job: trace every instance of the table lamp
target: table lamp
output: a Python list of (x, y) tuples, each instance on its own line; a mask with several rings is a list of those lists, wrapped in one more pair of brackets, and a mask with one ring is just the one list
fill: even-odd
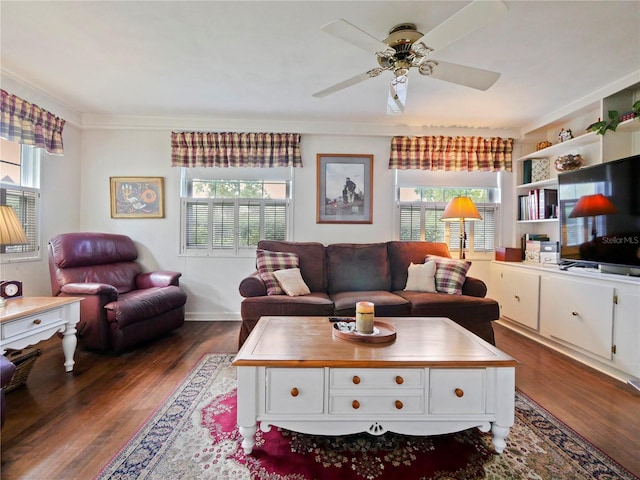
[[(0, 205), (0, 246), (27, 244), (28, 240), (20, 222), (15, 212), (11, 206), (7, 205)], [(5, 297), (0, 297), (0, 308), (7, 306)]]
[(578, 201), (568, 217), (570, 218), (587, 217), (592, 217), (592, 228), (591, 230), (592, 240), (595, 241), (597, 236), (596, 221), (596, 216), (617, 213), (617, 209), (613, 203), (606, 197), (602, 194), (585, 195), (579, 198)]
[(459, 196), (451, 199), (446, 207), (442, 216), (441, 220), (446, 222), (459, 220), (460, 224), (460, 259), (465, 259), (465, 254), (464, 249), (466, 246), (466, 239), (465, 220), (470, 220), (474, 221), (478, 220), (482, 220), (482, 218), (470, 197), (463, 196)]

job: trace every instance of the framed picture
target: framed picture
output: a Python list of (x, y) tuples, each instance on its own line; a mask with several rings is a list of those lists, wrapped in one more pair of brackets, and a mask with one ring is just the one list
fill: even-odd
[(373, 155), (343, 154), (317, 154), (317, 223), (371, 224), (373, 217)]
[(164, 192), (163, 177), (110, 177), (111, 218), (164, 218)]

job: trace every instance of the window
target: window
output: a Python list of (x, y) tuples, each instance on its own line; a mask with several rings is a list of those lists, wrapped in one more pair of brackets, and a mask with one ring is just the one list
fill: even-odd
[(494, 236), (496, 217), (496, 210), (497, 188), (479, 187), (470, 188), (442, 187), (398, 187), (399, 228), (400, 232), (399, 237), (400, 241), (430, 241), (447, 243), (452, 252), (460, 251), (460, 222), (444, 222), (440, 219), (449, 200), (454, 197), (462, 195), (471, 197), (482, 217), (481, 221), (467, 221), (465, 227), (467, 235), (466, 247), (468, 252), (490, 252), (494, 250)]
[(279, 240), (287, 240), (290, 236), (290, 216), (291, 180), (258, 180), (212, 179), (191, 175), (183, 175), (182, 222), (181, 254), (192, 255), (255, 255), (255, 249), (260, 239)]
[(0, 204), (10, 205), (15, 211), (22, 224), (29, 242), (25, 245), (18, 245), (0, 246), (0, 252), (3, 262), (18, 261), (33, 259), (40, 259), (40, 227), (39, 223), (40, 201), (39, 181), (40, 149), (0, 139)]

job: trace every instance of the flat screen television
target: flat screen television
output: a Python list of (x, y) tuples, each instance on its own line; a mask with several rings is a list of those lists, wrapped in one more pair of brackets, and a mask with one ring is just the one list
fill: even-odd
[(564, 268), (575, 266), (599, 267), (604, 271), (632, 275), (640, 275), (640, 155), (625, 158), (559, 174), (558, 179), (559, 222), (560, 230), (560, 257)]

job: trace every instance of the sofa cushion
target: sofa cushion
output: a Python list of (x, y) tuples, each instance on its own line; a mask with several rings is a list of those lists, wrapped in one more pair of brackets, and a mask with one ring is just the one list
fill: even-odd
[(311, 293), (308, 287), (302, 278), (299, 268), (290, 268), (292, 269), (279, 270), (275, 271), (274, 275), (283, 291), (289, 296), (296, 296), (307, 295)]
[(419, 264), (424, 263), (426, 255), (430, 254), (442, 257), (451, 257), (448, 247), (446, 243), (438, 242), (402, 241), (388, 241), (387, 245), (390, 269), (391, 273), (391, 291), (403, 290), (406, 285), (408, 273), (408, 267), (410, 263)]
[(277, 279), (274, 275), (274, 271), (298, 267), (298, 255), (292, 253), (282, 252), (274, 252), (258, 249), (257, 254), (256, 267), (262, 280), (264, 281), (267, 289), (267, 295), (282, 295), (284, 292), (280, 286)]
[(327, 294), (320, 292), (313, 292), (308, 295), (293, 297), (283, 295), (277, 296), (272, 296), (250, 297), (243, 299), (241, 306), (241, 313), (243, 321), (248, 320), (256, 321), (262, 316), (329, 316), (334, 314), (334, 304), (331, 298)]
[(326, 251), (327, 256), (328, 290), (330, 294), (337, 292), (368, 291), (383, 290), (390, 291), (391, 281), (386, 243), (376, 244), (334, 244), (327, 246)]
[(432, 261), (420, 264), (414, 264), (413, 262), (409, 265), (407, 283), (404, 290), (409, 291), (432, 292), (436, 292), (435, 276), (436, 270), (436, 264)]
[(352, 291), (350, 292), (338, 292), (329, 295), (335, 304), (335, 315), (340, 316), (355, 316), (355, 304), (360, 301), (368, 301), (374, 303), (374, 312), (375, 316), (406, 316), (410, 315), (411, 309), (410, 303), (404, 298), (388, 291)]
[(311, 292), (326, 292), (325, 248), (322, 243), (314, 242), (294, 242), (267, 240), (260, 240), (256, 248), (276, 252), (288, 252), (298, 255), (301, 275)]
[(120, 295), (118, 300), (108, 303), (104, 307), (107, 311), (107, 317), (109, 321), (117, 323), (120, 328), (125, 326), (144, 321), (145, 319), (158, 316), (185, 305), (187, 298), (186, 294), (179, 286), (169, 286), (167, 287), (157, 287), (141, 290), (136, 290)]
[(427, 255), (424, 261), (434, 261), (436, 264), (436, 288), (438, 292), (460, 295), (462, 295), (462, 287), (465, 281), (467, 273), (471, 265), (471, 261), (462, 260), (458, 260), (431, 255)]

